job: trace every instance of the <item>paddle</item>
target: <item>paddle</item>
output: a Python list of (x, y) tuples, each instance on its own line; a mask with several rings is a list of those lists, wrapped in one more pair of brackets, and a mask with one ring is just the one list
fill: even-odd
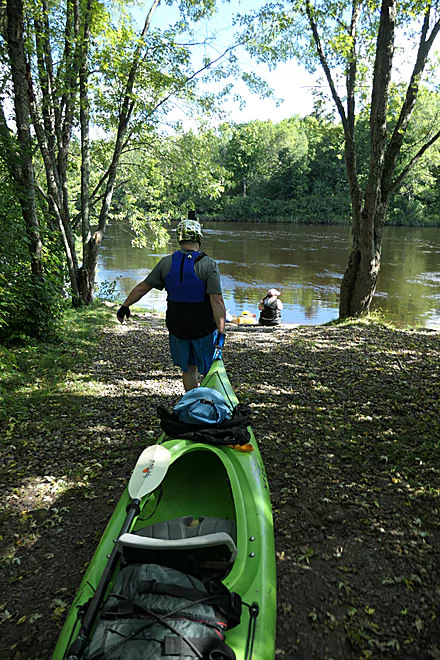
[[(160, 445), (153, 445), (145, 449), (139, 457), (128, 484), (128, 492), (132, 500), (126, 509), (127, 515), (117, 538), (129, 530), (134, 518), (140, 513), (140, 501), (159, 486), (165, 476), (171, 460), (171, 455), (168, 449)], [(94, 594), (87, 608), (77, 637), (69, 649), (67, 660), (80, 660), (84, 651), (95, 618), (106, 591), (115, 567), (119, 553), (116, 542), (103, 572)]]
[(157, 488), (164, 478), (170, 463), (171, 455), (168, 449), (161, 445), (153, 445), (145, 449), (139, 457), (130, 479), (128, 486), (128, 491), (131, 498), (141, 500), (144, 496)]

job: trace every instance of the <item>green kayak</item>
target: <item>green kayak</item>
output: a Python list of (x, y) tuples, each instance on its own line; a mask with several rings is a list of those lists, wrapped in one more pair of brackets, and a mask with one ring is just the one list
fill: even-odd
[[(158, 441), (159, 449), (166, 448), (169, 464), (159, 476), (160, 486), (145, 494), (145, 481), (140, 488), (133, 475), (112, 516), (77, 593), (62, 630), (52, 660), (82, 659), (82, 652), (72, 654), (72, 644), (83, 634), (83, 648), (96, 623), (96, 614), (91, 615), (89, 603), (92, 598), (98, 603), (96, 610), (97, 615), (120, 570), (120, 554), (116, 542), (117, 538), (133, 538), (134, 534), (145, 527), (190, 516), (196, 521), (205, 517), (225, 521), (233, 525), (236, 549), (232, 554), (231, 567), (222, 581), (229, 591), (239, 594), (244, 604), (239, 624), (226, 632), (226, 643), (234, 651), (236, 660), (273, 660), (275, 655), (276, 591), (276, 572), (272, 513), (269, 491), (263, 463), (253, 432), (249, 429), (253, 451), (244, 451), (224, 445), (205, 444), (181, 439), (171, 439), (163, 434)], [(232, 410), (238, 401), (221, 360), (216, 360), (201, 385), (220, 392)], [(82, 627), (88, 610), (87, 636)], [(164, 541), (164, 556), (169, 552)], [(149, 473), (146, 467), (141, 473)]]

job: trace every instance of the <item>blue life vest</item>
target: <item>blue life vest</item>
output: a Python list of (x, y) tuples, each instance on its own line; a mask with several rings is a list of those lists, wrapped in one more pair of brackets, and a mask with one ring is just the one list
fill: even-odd
[(197, 259), (200, 255), (205, 253), (195, 252), (184, 253), (177, 251), (172, 254), (172, 265), (170, 270), (165, 279), (165, 285), (168, 295), (167, 301), (187, 303), (196, 303), (205, 301), (206, 287), (206, 283), (199, 279), (194, 270), (194, 265)]
[(196, 339), (204, 337), (212, 333), (216, 327), (209, 296), (206, 292), (206, 284), (197, 275), (194, 269), (195, 262), (206, 256), (203, 252), (193, 251), (186, 253), (177, 250), (172, 256), (172, 264), (169, 272), (165, 278), (165, 286), (168, 294), (167, 301), (166, 324), (170, 333), (178, 338), (189, 339)]

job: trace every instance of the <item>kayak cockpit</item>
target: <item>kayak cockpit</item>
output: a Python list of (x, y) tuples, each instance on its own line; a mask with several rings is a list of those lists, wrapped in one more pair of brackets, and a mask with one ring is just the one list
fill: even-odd
[(223, 452), (203, 446), (195, 450), (194, 443), (188, 443), (174, 459), (161, 485), (144, 505), (130, 533), (120, 537), (118, 542), (123, 561), (161, 564), (192, 575), (209, 577), (213, 576), (223, 578), (230, 573), (238, 552), (236, 513), (233, 495), (223, 457)]

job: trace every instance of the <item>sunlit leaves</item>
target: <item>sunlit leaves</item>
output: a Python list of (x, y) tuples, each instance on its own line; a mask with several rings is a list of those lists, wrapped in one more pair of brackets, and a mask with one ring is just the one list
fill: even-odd
[[(33, 94), (32, 117), (44, 166), (38, 173), (38, 182), (44, 197), (44, 213), (49, 205), (54, 216), (52, 226), (60, 230), (69, 268), (69, 278), (76, 304), (91, 301), (98, 246), (105, 231), (117, 179), (120, 155), (129, 144), (144, 139), (147, 132), (168, 121), (176, 126), (176, 119), (169, 121), (169, 116), (178, 104), (182, 115), (207, 118), (218, 112), (218, 105), (230, 91), (231, 79), (240, 75), (239, 65), (233, 51), (237, 44), (217, 49), (214, 36), (207, 34), (199, 42), (194, 23), (212, 16), (217, 6), (214, 0), (180, 2), (178, 19), (166, 28), (154, 28), (151, 19), (159, 3), (152, 4), (114, 0), (71, 3), (37, 0), (27, 0), (24, 43), (27, 49)], [(197, 167), (198, 176), (189, 178), (193, 191), (179, 192), (180, 204), (196, 196), (196, 181), (209, 198), (216, 198), (223, 186), (209, 174), (203, 182), (202, 167)], [(167, 199), (160, 204), (149, 204), (148, 222), (158, 223), (167, 220), (176, 209), (181, 212), (178, 201), (170, 203), (167, 212), (162, 211)], [(244, 80), (262, 95), (268, 94), (268, 89), (256, 75)], [(144, 199), (140, 199), (133, 215), (133, 226), (141, 225)], [(94, 240), (90, 221), (99, 218), (99, 229)], [(77, 254), (77, 234), (81, 235), (83, 264)], [(199, 83), (214, 83), (215, 89), (201, 90)], [(92, 275), (87, 280), (79, 276), (81, 266)], [(149, 185), (154, 201), (161, 186)], [(134, 206), (128, 194), (126, 208)], [(5, 80), (10, 76), (6, 66)]]
[[(179, 9), (182, 17), (187, 20), (198, 21), (204, 18), (209, 18), (214, 14), (216, 7), (216, 0), (179, 0)], [(173, 4), (173, 0), (166, 0), (166, 4), (171, 5)]]

